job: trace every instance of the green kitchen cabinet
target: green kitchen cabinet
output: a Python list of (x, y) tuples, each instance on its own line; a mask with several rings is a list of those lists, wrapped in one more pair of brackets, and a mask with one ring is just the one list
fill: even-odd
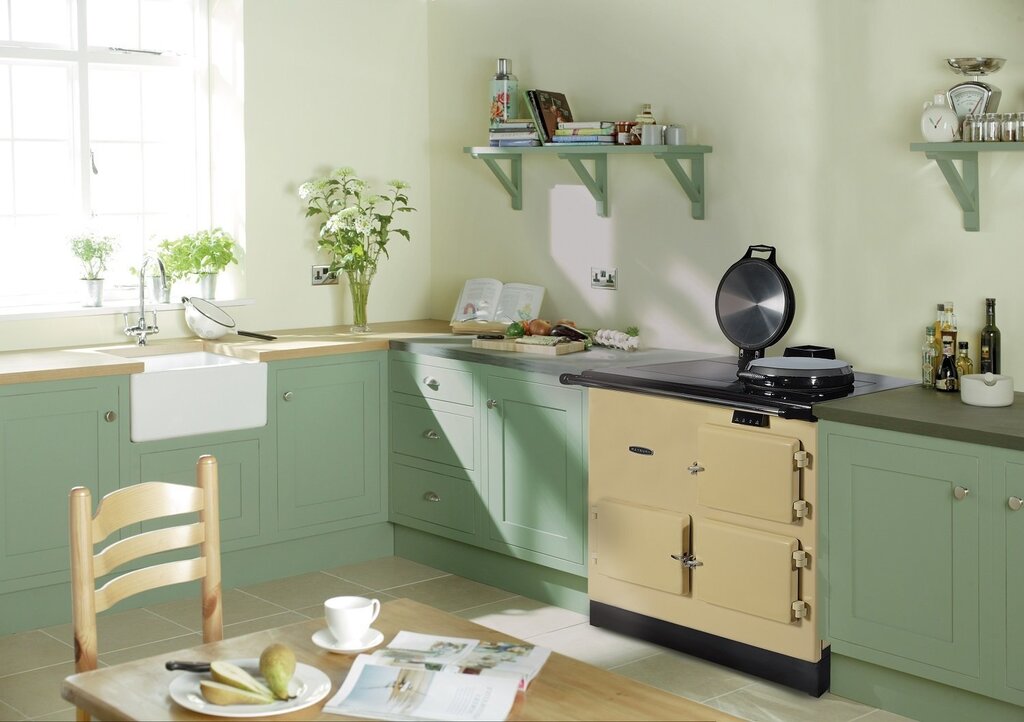
[(382, 392), (387, 352), (372, 352), (298, 361), (275, 362), (272, 368), (272, 403), (276, 413), (277, 468), (277, 526), (283, 536), (310, 535), (386, 520), (383, 445), (384, 424)]
[(0, 386), (0, 491), (3, 501), (0, 505), (0, 592), (8, 592), (67, 582), (69, 565), (68, 528), (68, 493), (73, 486), (86, 486), (96, 499), (119, 487), (122, 403), (127, 404), (127, 377), (103, 377), (79, 380)]
[[(880, 704), (866, 689), (879, 689), (880, 670), (894, 670), (888, 680), (905, 695), (893, 711), (930, 719), (961, 719), (965, 710), (987, 705), (982, 716), (995, 720), (1024, 718), (1024, 685), (1024, 511), (1015, 511), (1013, 498), (1024, 499), (1024, 453), (974, 444), (832, 422), (820, 422), (822, 532), (822, 573), (827, 596), (822, 624), (834, 656), (833, 689), (837, 694)], [(925, 692), (924, 684), (934, 684), (934, 692)]]
[(485, 377), (486, 396), (484, 422), (488, 461), (486, 478), (489, 546), (517, 557), (582, 574), (586, 547), (586, 492), (584, 432), (585, 427), (583, 398), (581, 390), (545, 382), (523, 373), (490, 371)]

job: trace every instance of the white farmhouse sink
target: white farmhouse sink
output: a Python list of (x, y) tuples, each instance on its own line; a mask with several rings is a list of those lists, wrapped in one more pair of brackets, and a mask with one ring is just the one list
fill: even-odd
[(265, 426), (267, 419), (267, 363), (239, 359), (201, 351), (189, 352), (136, 357), (145, 364), (145, 371), (130, 376), (131, 441), (139, 442)]

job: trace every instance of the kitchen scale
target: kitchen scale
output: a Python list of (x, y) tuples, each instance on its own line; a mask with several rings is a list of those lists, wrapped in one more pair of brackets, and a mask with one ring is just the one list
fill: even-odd
[(973, 115), (996, 112), (1001, 96), (1000, 89), (979, 80), (979, 77), (997, 72), (1005, 62), (1004, 58), (970, 57), (964, 58), (947, 58), (947, 64), (955, 73), (973, 78), (957, 84), (950, 88), (947, 93), (950, 107), (956, 112), (958, 120), (962, 122), (967, 115)]

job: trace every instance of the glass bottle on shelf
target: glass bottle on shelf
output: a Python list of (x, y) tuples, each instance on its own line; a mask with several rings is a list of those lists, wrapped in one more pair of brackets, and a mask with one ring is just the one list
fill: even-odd
[(958, 341), (958, 355), (956, 361), (956, 366), (958, 378), (962, 378), (964, 375), (973, 374), (974, 370), (973, 363), (969, 355), (969, 343), (966, 341)]
[(935, 326), (926, 326), (925, 339), (922, 349), (921, 378), (922, 386), (928, 388), (934, 387), (937, 361), (940, 355), (940, 349), (935, 337)]
[(518, 81), (515, 75), (509, 73), (509, 62), (507, 58), (498, 58), (497, 71), (491, 82), (490, 127), (494, 127), (511, 119), (518, 117)]
[(995, 298), (986, 298), (986, 325), (981, 329), (980, 348), (980, 372), (999, 374), (1001, 369), (1000, 358), (1001, 334), (995, 322)]
[(943, 355), (936, 375), (935, 386), (936, 390), (947, 392), (954, 392), (959, 390), (959, 381), (953, 347), (953, 340), (948, 334), (944, 334), (942, 338), (942, 343)]
[(953, 302), (944, 302), (941, 324), (937, 331), (937, 335), (944, 340), (945, 335), (950, 335), (953, 345), (954, 352), (955, 352), (957, 340), (957, 318), (955, 314)]

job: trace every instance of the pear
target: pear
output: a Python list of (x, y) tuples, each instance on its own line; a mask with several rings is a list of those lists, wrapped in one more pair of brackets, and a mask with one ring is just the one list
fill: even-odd
[(268, 704), (275, 702), (272, 696), (263, 695), (227, 684), (209, 680), (200, 680), (200, 690), (203, 697), (212, 704), (223, 705)]
[(258, 681), (246, 671), (234, 664), (224, 661), (212, 661), (211, 666), (211, 675), (214, 681), (260, 696), (271, 699), (275, 696), (268, 687)]
[(289, 683), (294, 674), (296, 666), (296, 658), (294, 652), (286, 646), (280, 643), (271, 645), (264, 649), (260, 657), (259, 664), (260, 672), (273, 694), (279, 699), (285, 700), (289, 699)]

